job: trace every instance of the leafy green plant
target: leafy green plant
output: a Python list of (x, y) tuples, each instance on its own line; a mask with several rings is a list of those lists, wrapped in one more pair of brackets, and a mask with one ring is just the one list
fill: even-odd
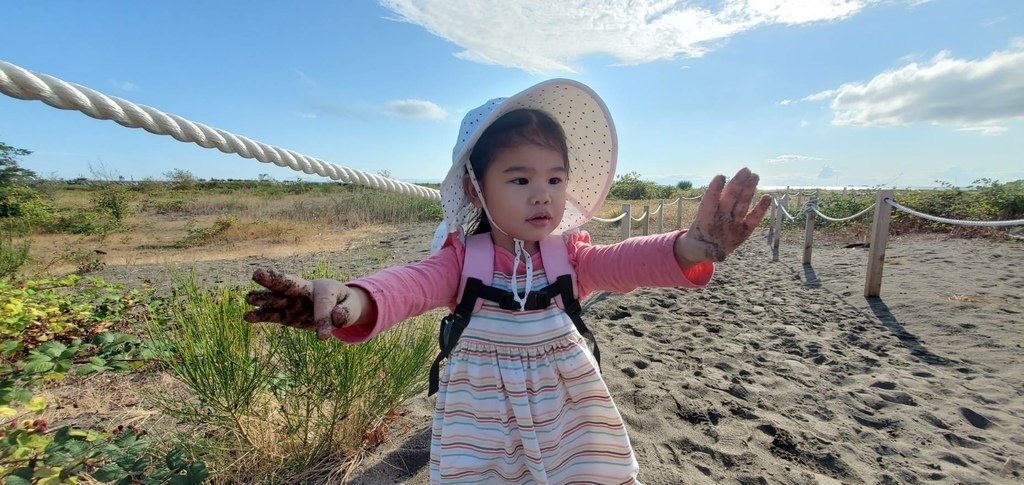
[(171, 450), (160, 460), (153, 460), (149, 443), (138, 429), (121, 427), (109, 433), (93, 430), (75, 429), (66, 425), (53, 432), (47, 432), (47, 421), (39, 419), (27, 420), (0, 433), (0, 476), (6, 476), (5, 485), (78, 483), (80, 476), (87, 475), (98, 482), (122, 484), (201, 484), (209, 475), (203, 462), (187, 460), (181, 450)]
[(109, 329), (125, 325), (133, 317), (132, 313), (143, 304), (143, 295), (137, 290), (124, 290), (121, 286), (110, 284), (98, 278), (70, 275), (60, 278), (46, 278), (21, 282), (0, 279), (0, 317), (0, 336), (3, 340), (12, 339), (24, 342), (26, 349), (31, 349), (44, 342), (55, 340), (70, 341), (75, 338), (91, 339), (95, 335)]

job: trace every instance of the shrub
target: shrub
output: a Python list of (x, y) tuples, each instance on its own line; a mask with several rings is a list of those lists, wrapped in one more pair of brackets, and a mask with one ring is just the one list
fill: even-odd
[(187, 235), (182, 239), (175, 243), (175, 247), (182, 248), (187, 248), (199, 246), (206, 244), (212, 241), (219, 235), (226, 231), (238, 222), (238, 218), (232, 215), (217, 218), (212, 226), (208, 227), (197, 227), (194, 220), (189, 220), (186, 224)]
[(31, 227), (45, 227), (51, 224), (56, 217), (54, 209), (39, 192), (25, 185), (10, 185), (0, 187), (0, 219), (15, 219)]
[[(244, 288), (201, 289), (193, 277), (179, 281), (168, 304), (168, 312), (153, 312), (149, 327), (155, 340), (166, 343), (165, 350), (174, 357), (166, 363), (168, 372), (193, 391), (194, 401), (172, 397), (162, 400), (168, 413), (184, 421), (206, 426), (211, 446), (219, 450), (214, 467), (237, 482), (291, 482), (297, 472), (326, 459), (336, 459), (358, 447), (366, 433), (378, 426), (391, 410), (409, 396), (425, 388), (427, 369), (435, 348), (436, 326), (431, 318), (414, 319), (359, 346), (318, 340), (314, 333), (272, 325), (251, 325), (242, 320), (242, 314), (251, 307), (244, 302)], [(172, 317), (170, 322), (162, 321), (166, 313)]]
[(197, 177), (187, 170), (177, 168), (164, 173), (165, 178), (170, 182), (172, 188), (180, 190), (186, 190), (194, 188), (199, 181)]
[(27, 240), (20, 244), (15, 244), (10, 234), (0, 234), (0, 278), (10, 277), (14, 275), (17, 271), (28, 259), (30, 246)]
[(692, 182), (688, 181), (681, 181), (676, 184), (676, 188), (682, 190), (689, 190), (693, 188), (693, 186)]
[(134, 196), (127, 186), (117, 183), (106, 183), (99, 190), (92, 195), (92, 202), (95, 210), (110, 217), (115, 226), (120, 226), (124, 219), (133, 212), (131, 206)]
[(630, 200), (657, 199), (670, 197), (675, 193), (675, 188), (668, 186), (659, 185), (653, 182), (642, 180), (640, 174), (636, 172), (630, 172), (619, 176), (613, 183), (609, 193), (610, 197), (615, 199)]

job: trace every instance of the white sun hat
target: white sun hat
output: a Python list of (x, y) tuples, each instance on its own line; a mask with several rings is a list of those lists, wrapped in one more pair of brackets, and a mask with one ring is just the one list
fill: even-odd
[[(600, 208), (613, 182), (617, 157), (617, 138), (613, 122), (605, 104), (595, 92), (584, 84), (569, 79), (553, 79), (538, 84), (510, 97), (493, 99), (468, 113), (463, 119), (453, 153), (452, 166), (441, 186), (442, 204), (444, 219), (435, 236), (434, 251), (438, 249), (449, 232), (460, 232), (460, 238), (467, 225), (479, 217), (480, 211), (475, 208), (464, 190), (463, 177), (467, 172), (470, 155), (477, 141), (486, 128), (506, 113), (519, 109), (536, 109), (546, 112), (561, 126), (565, 134), (568, 148), (570, 173), (567, 183), (566, 205), (563, 219), (553, 233), (563, 233), (579, 227), (589, 221)], [(475, 173), (468, 169), (473, 184), (479, 188)]]

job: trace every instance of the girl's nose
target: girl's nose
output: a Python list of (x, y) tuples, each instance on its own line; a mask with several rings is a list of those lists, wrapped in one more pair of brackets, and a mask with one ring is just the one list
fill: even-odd
[(547, 204), (551, 202), (551, 195), (549, 191), (544, 189), (535, 191), (531, 195), (531, 199), (530, 201), (532, 205), (538, 205)]

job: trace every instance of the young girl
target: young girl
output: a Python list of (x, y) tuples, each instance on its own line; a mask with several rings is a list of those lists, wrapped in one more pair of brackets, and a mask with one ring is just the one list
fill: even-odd
[(345, 283), (329, 280), (308, 280), (260, 269), (252, 278), (268, 290), (252, 291), (247, 300), (258, 308), (245, 315), (249, 322), (269, 321), (316, 331), (321, 338), (335, 337), (350, 343), (363, 342), (408, 317), (445, 305), (454, 311), (443, 323), (442, 354), (448, 361), (430, 390), (437, 390), (431, 446), (430, 473), (431, 483), (637, 483), (638, 467), (621, 417), (599, 372), (598, 353), (587, 346), (589, 334), (579, 317), (577, 303), (594, 291), (628, 292), (638, 287), (699, 287), (709, 283), (714, 261), (721, 261), (751, 234), (769, 206), (766, 195), (748, 215), (758, 177), (743, 168), (727, 185), (721, 175), (711, 182), (689, 230), (634, 238), (613, 245), (591, 246), (588, 234), (578, 230), (601, 206), (613, 180), (617, 150), (615, 128), (602, 100), (586, 86), (570, 80), (548, 80), (509, 98), (492, 100), (465, 116), (453, 154), (453, 165), (441, 187), (445, 233), (439, 248), (427, 259)]

